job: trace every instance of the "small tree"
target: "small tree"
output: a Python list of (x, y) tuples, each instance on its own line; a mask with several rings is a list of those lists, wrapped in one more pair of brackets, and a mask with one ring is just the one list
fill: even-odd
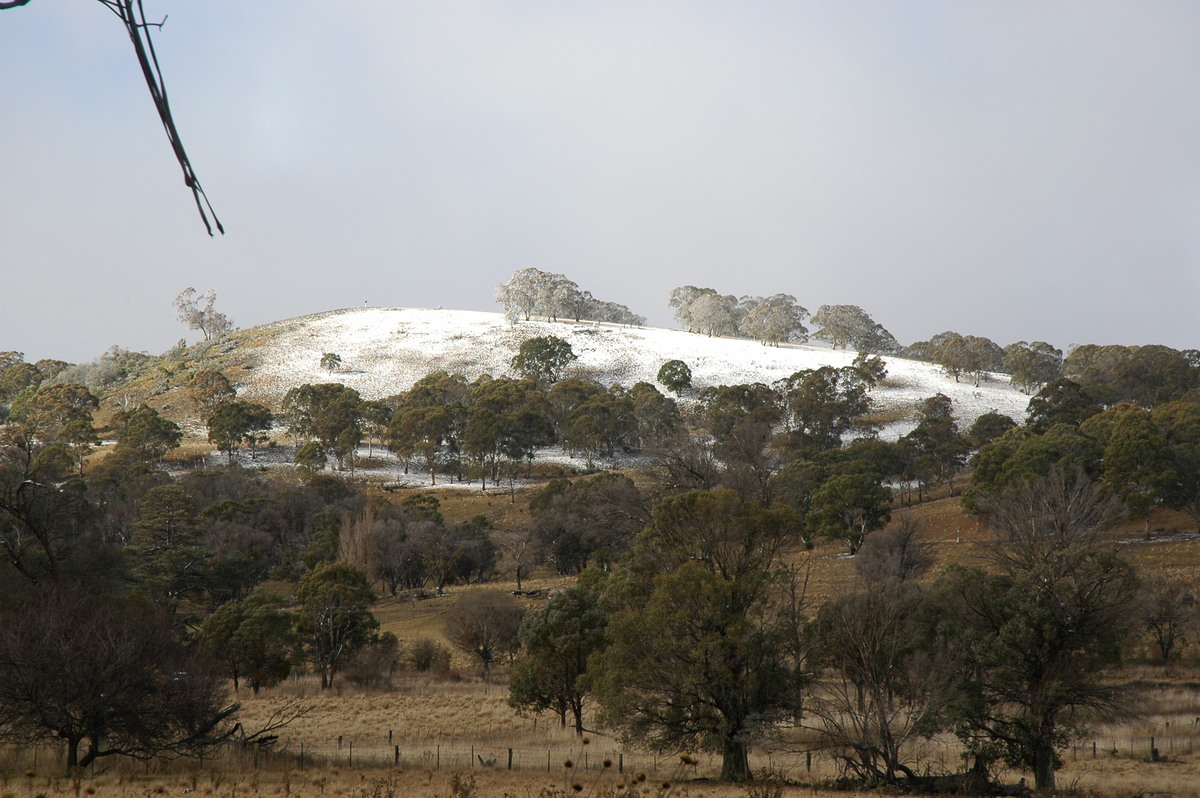
[(342, 364), (342, 360), (341, 356), (335, 353), (330, 352), (323, 354), (320, 360), (320, 367), (330, 373), (340, 368)]
[(932, 567), (935, 557), (932, 545), (918, 537), (919, 525), (912, 517), (905, 515), (894, 525), (870, 533), (866, 537), (854, 560), (854, 568), (863, 578), (872, 583), (901, 582), (917, 579)]
[(477, 590), (466, 594), (452, 607), (446, 618), (446, 633), (451, 642), (462, 651), (479, 663), (484, 679), (488, 677), (491, 666), (503, 656), (513, 656), (519, 648), (518, 633), (524, 613), (510, 595), (497, 590)]
[(584, 587), (574, 587), (551, 598), (543, 608), (526, 616), (520, 628), (519, 637), (524, 653), (514, 664), (510, 685), (509, 704), (519, 711), (539, 712), (549, 709), (557, 713), (565, 729), (568, 712), (572, 716), (576, 735), (583, 735), (583, 704), (589, 692), (585, 677), (589, 657), (605, 645), (607, 617), (600, 606), (598, 595)]
[(278, 596), (260, 589), (243, 599), (222, 605), (205, 621), (200, 631), (200, 639), (224, 667), (228, 676), (233, 679), (236, 692), (243, 677), (256, 695), (261, 688), (276, 685), (290, 674), (293, 651), (296, 643), (291, 614), (283, 610), (283, 602)]
[(524, 376), (542, 384), (551, 384), (557, 381), (564, 368), (579, 357), (573, 352), (569, 342), (555, 336), (544, 336), (527, 339), (522, 342), (517, 355), (512, 358), (511, 367)]
[(1189, 641), (1188, 637), (1198, 624), (1196, 596), (1183, 585), (1158, 576), (1142, 583), (1139, 593), (1139, 609), (1142, 625), (1149, 635), (1160, 662), (1166, 665)]
[(657, 374), (656, 380), (677, 396), (681, 391), (692, 387), (692, 373), (690, 368), (683, 360), (673, 359), (663, 363)]
[(173, 303), (178, 312), (178, 319), (190, 329), (200, 331), (206, 341), (219, 338), (234, 329), (232, 322), (225, 314), (215, 310), (214, 305), (216, 298), (215, 290), (211, 290), (197, 298), (195, 288), (189, 287), (178, 294)]

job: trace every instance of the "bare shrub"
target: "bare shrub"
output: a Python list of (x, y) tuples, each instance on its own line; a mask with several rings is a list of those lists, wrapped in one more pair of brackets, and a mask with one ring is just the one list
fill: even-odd
[(935, 559), (933, 549), (930, 543), (919, 538), (920, 524), (910, 516), (905, 516), (887, 528), (870, 533), (854, 558), (854, 568), (867, 582), (905, 581), (918, 578), (931, 568)]

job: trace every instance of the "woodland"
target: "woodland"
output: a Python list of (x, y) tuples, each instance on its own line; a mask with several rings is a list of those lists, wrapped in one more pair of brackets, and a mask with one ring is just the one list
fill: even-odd
[[(156, 357), (115, 348), (94, 363), (27, 362), (19, 352), (0, 352), (0, 738), (14, 752), (47, 745), (76, 779), (108, 761), (189, 761), (229, 750), (281, 751), (288, 727), (307, 723), (302, 697), (262, 720), (243, 711), (263, 695), (308, 682), (318, 699), (349, 689), (383, 696), (417, 673), (451, 693), (463, 678), (500, 690), (517, 717), (540, 718), (582, 741), (597, 733), (660, 756), (715, 756), (720, 782), (803, 781), (804, 775), (755, 771), (757, 753), (779, 744), (825, 756), (837, 768), (828, 786), (987, 793), (1017, 790), (1004, 778), (1024, 774), (1035, 790), (1056, 790), (1065, 754), (1104, 724), (1131, 723), (1144, 711), (1148, 672), (1159, 686), (1196, 672), (1196, 574), (1137, 563), (1119, 533), (1194, 548), (1200, 521), (1200, 352), (1156, 346), (1078, 346), (1066, 354), (1044, 342), (997, 343), (950, 331), (904, 347), (859, 307), (827, 304), (811, 315), (789, 295), (739, 298), (685, 285), (667, 299), (682, 327), (699, 336), (742, 336), (772, 347), (817, 340), (857, 354), (849, 366), (810, 368), (769, 384), (694, 385), (688, 362), (665, 359), (654, 384), (604, 385), (571, 372), (576, 355), (563, 337), (531, 335), (512, 353), (509, 372), (472, 378), (444, 370), (416, 376), (409, 390), (375, 401), (334, 380), (281, 387), (274, 401), (247, 400), (214, 355), (235, 333), (212, 295), (187, 289), (175, 300), (181, 321), (205, 339)], [(913, 407), (910, 432), (883, 438), (871, 397), (897, 358), (934, 362), (953, 381), (1006, 380), (1030, 396), (1025, 418), (985, 413), (964, 428), (949, 397), (932, 394)], [(626, 325), (645, 323), (621, 304), (597, 300), (566, 277), (527, 268), (497, 288), (497, 303), (516, 327), (533, 318)], [(978, 533), (974, 559), (954, 558), (929, 519), (951, 505)], [(428, 478), (427, 488), (399, 488), (372, 477), (371, 465), (384, 456)], [(437, 622), (412, 635), (388, 613), (437, 606)], [(959, 761), (933, 767), (925, 753), (931, 741), (955, 741)], [(162, 389), (134, 402), (129, 385), (170, 373)], [(266, 468), (257, 456), (286, 449), (290, 465)], [(819, 574), (833, 566), (853, 576), (831, 586)], [(333, 378), (343, 358), (327, 351), (320, 362)], [(545, 459), (550, 446), (571, 459)]]

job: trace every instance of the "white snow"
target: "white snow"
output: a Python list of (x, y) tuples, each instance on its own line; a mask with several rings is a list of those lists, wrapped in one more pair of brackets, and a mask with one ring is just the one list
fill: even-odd
[[(750, 340), (703, 336), (679, 330), (538, 320), (509, 323), (501, 313), (403, 308), (364, 308), (332, 311), (266, 325), (255, 332), (273, 334), (261, 350), (250, 380), (238, 389), (246, 398), (278, 401), (288, 389), (307, 383), (339, 382), (355, 389), (366, 399), (380, 399), (405, 391), (418, 379), (435, 370), (462, 373), (469, 381), (486, 372), (495, 376), (512, 373), (509, 364), (524, 339), (552, 334), (568, 341), (578, 358), (566, 374), (629, 387), (640, 380), (653, 383), (664, 360), (680, 359), (691, 367), (694, 387), (753, 382), (770, 383), (804, 369), (849, 365), (856, 353), (804, 345), (765, 346)], [(950, 397), (961, 428), (965, 429), (981, 414), (994, 410), (1023, 422), (1029, 398), (1009, 384), (1008, 377), (996, 374), (976, 388), (971, 381), (956, 382), (932, 364), (885, 356), (888, 377), (870, 394), (878, 409), (907, 411), (918, 401), (940, 393)], [(913, 429), (910, 412), (907, 419), (887, 425), (882, 436), (893, 439)], [(341, 356), (342, 368), (331, 373), (320, 367), (321, 356), (329, 351)]]

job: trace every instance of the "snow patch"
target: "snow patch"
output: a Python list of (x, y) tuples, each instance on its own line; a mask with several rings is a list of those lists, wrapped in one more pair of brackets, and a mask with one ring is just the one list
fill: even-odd
[[(641, 380), (654, 384), (663, 361), (674, 359), (685, 361), (692, 371), (694, 388), (760, 382), (768, 384), (801, 370), (850, 365), (856, 353), (805, 345), (764, 346), (751, 340), (713, 337), (676, 330), (595, 323), (536, 320), (511, 323), (500, 313), (406, 308), (356, 308), (321, 313), (266, 325), (259, 332), (276, 333), (259, 349), (259, 362), (241, 393), (249, 399), (278, 401), (288, 389), (307, 383), (340, 382), (358, 391), (366, 399), (382, 399), (408, 390), (416, 380), (435, 370), (461, 373), (470, 381), (485, 373), (498, 376), (512, 373), (509, 364), (524, 339), (552, 334), (568, 341), (578, 358), (564, 374), (627, 387)], [(951, 398), (959, 425), (965, 430), (977, 417), (992, 410), (1022, 422), (1030, 399), (1012, 386), (1005, 375), (993, 375), (978, 387), (946, 376), (936, 365), (886, 356), (888, 374), (871, 395), (878, 411), (892, 411), (902, 419), (886, 425), (883, 435), (893, 440), (912, 429), (911, 410), (917, 402), (941, 392)], [(330, 351), (343, 359), (341, 368), (330, 373), (320, 367), (321, 356)]]

